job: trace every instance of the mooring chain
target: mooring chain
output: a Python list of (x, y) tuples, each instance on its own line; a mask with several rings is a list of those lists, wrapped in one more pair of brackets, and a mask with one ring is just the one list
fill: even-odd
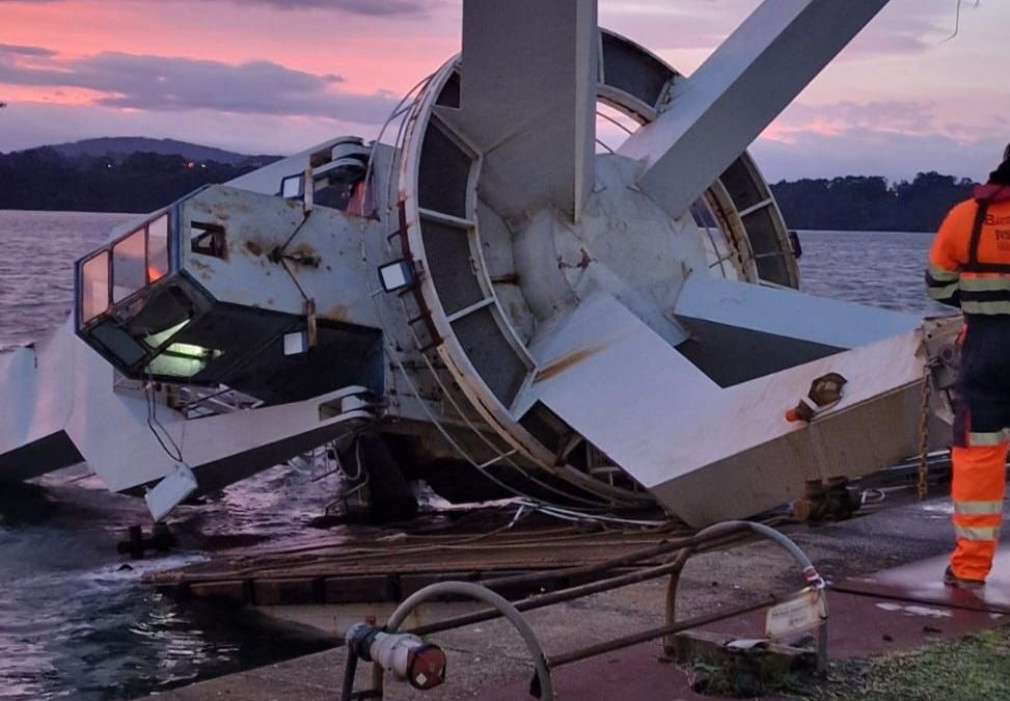
[(923, 381), (921, 396), (921, 405), (919, 435), (919, 460), (917, 478), (917, 493), (920, 500), (925, 499), (928, 489), (927, 479), (928, 475), (928, 466), (927, 462), (928, 456), (930, 405), (932, 386), (932, 371), (935, 364), (934, 359), (926, 362), (924, 366)]

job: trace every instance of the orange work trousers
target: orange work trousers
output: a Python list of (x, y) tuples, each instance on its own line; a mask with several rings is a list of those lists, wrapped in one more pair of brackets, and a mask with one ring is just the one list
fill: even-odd
[(951, 568), (957, 578), (983, 581), (990, 571), (997, 544), (1002, 515), (1005, 487), (1008, 444), (1004, 442), (996, 445), (952, 448), (953, 473), (951, 494), (954, 505), (953, 522), (957, 543), (950, 560)]
[(954, 505), (953, 523), (957, 544), (951, 558), (951, 570), (959, 579), (984, 580), (991, 569), (1002, 519), (1010, 420), (1010, 316), (979, 317), (966, 315), (966, 323), (961, 338), (961, 359), (955, 405), (952, 494)]

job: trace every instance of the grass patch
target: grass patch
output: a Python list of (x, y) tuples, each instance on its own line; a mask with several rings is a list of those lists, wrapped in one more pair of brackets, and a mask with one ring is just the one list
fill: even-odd
[(856, 699), (867, 701), (992, 701), (1010, 699), (1010, 629), (1001, 628), (982, 632), (960, 639), (946, 641), (909, 651), (903, 651), (864, 661), (848, 661), (833, 664), (827, 680), (821, 683), (801, 682), (794, 683), (785, 698), (815, 701), (845, 701)]

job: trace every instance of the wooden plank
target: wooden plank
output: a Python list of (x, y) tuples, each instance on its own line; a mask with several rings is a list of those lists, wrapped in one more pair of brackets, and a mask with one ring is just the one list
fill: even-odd
[(323, 581), (318, 578), (267, 578), (252, 580), (253, 598), (251, 603), (264, 606), (269, 605), (281, 606), (286, 605), (305, 605), (319, 603), (323, 603)]
[(199, 582), (188, 583), (187, 592), (190, 597), (197, 599), (207, 599), (227, 602), (237, 604), (245, 604), (251, 602), (252, 594), (250, 583), (244, 580), (221, 580), (223, 581)]

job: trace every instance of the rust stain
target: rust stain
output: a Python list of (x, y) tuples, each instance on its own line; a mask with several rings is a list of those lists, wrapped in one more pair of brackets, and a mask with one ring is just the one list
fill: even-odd
[(602, 349), (602, 346), (596, 346), (577, 350), (547, 365), (539, 370), (534, 379), (534, 383), (541, 382), (553, 378), (588, 358), (594, 355)]
[(339, 322), (348, 320), (349, 310), (349, 306), (345, 305), (336, 305), (317, 315), (321, 318), (326, 320)]
[(263, 249), (262, 245), (258, 242), (253, 240), (248, 240), (244, 243), (246, 248), (253, 256), (259, 256), (263, 255)]
[(574, 264), (565, 261), (564, 257), (559, 255), (557, 258), (558, 270), (570, 269), (579, 269), (583, 270), (587, 269), (594, 260), (584, 248), (582, 248), (579, 262)]
[(302, 242), (289, 252), (284, 255), (285, 259), (292, 262), (296, 265), (317, 268), (321, 265), (321, 257), (315, 249), (307, 243)]

